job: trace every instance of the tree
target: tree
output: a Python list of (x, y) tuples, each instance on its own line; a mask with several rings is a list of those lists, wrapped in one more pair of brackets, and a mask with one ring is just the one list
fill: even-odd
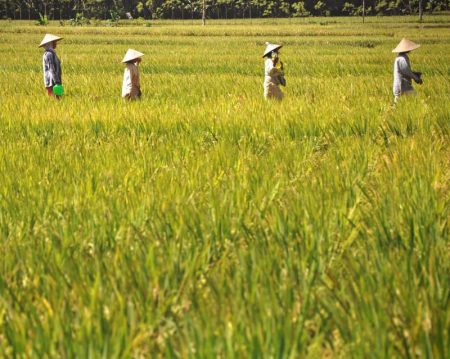
[(419, 21), (422, 22), (423, 18), (423, 1), (421, 0), (419, 0)]
[(354, 13), (355, 5), (351, 3), (347, 2), (345, 2), (342, 9), (342, 13), (345, 14), (350, 15), (354, 15)]
[(245, 18), (245, 11), (250, 8), (251, 5), (249, 0), (236, 0), (234, 6), (235, 8), (241, 12), (242, 18)]
[(363, 24), (365, 21), (365, 0), (362, 0), (362, 14)]
[(290, 3), (288, 1), (282, 0), (281, 1), (279, 8), (280, 13), (286, 15), (284, 16), (289, 16), (290, 12)]
[[(15, 7), (15, 13), (19, 12), (19, 19), (22, 20), (22, 12), (23, 0), (16, 0), (18, 1), (13, 1), (13, 3)], [(15, 19), (15, 16), (14, 17)]]
[(194, 14), (198, 11), (200, 7), (199, 0), (185, 0), (184, 5), (185, 3), (185, 9), (189, 9), (191, 13), (191, 19), (194, 19)]
[[(125, 11), (137, 16), (147, 17), (178, 18), (184, 19), (186, 10), (190, 12), (190, 18), (201, 17), (202, 24), (206, 24), (207, 17), (219, 18), (242, 17), (299, 17), (308, 16), (312, 13), (319, 16), (340, 15), (362, 16), (364, 23), (366, 15), (375, 13), (380, 15), (409, 14), (414, 14), (418, 13), (419, 21), (423, 21), (424, 11), (432, 12), (442, 10), (449, 9), (450, 0), (309, 0), (0, 0), (0, 17), (5, 18), (21, 19), (24, 17), (30, 19), (36, 18), (38, 13), (53, 19), (59, 14), (59, 19), (75, 18), (77, 12), (86, 17), (110, 18), (111, 14), (123, 15)], [(29, 13), (24, 16), (23, 11)]]
[(31, 10), (34, 9), (34, 5), (33, 0), (26, 0), (24, 1), (28, 11), (28, 20), (31, 20)]
[(202, 25), (205, 26), (206, 22), (206, 1), (204, 0), (202, 0)]
[(325, 7), (325, 3), (319, 0), (315, 5), (314, 8), (316, 11), (318, 15), (322, 16), (324, 15)]
[(300, 1), (293, 4), (292, 7), (295, 11), (293, 15), (295, 17), (305, 17), (310, 15), (310, 12), (306, 10), (304, 1)]
[(269, 0), (264, 4), (265, 6), (265, 8), (263, 12), (263, 16), (268, 17), (274, 17), (276, 14), (276, 2), (274, 1)]
[(68, 9), (69, 7), (70, 9), (71, 1), (72, 0), (59, 0), (59, 20), (62, 20), (63, 16), (63, 14), (64, 8)]
[(44, 9), (44, 16), (47, 16), (47, 12), (48, 0), (45, 0), (41, 1), (41, 3)]
[(375, 6), (375, 9), (378, 14), (382, 14), (386, 12), (387, 7), (388, 9), (388, 4), (385, 0), (381, 0), (377, 2)]

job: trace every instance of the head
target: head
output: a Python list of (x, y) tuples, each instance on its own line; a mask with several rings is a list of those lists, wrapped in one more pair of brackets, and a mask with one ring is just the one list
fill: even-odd
[(410, 52), (420, 47), (420, 45), (413, 42), (405, 38), (403, 38), (399, 43), (399, 44), (391, 51), (400, 55), (406, 55)]
[(45, 49), (55, 49), (57, 45), (57, 41), (54, 41), (50, 42), (45, 45), (44, 46)]
[(141, 58), (137, 58), (126, 62), (124, 63), (129, 64), (139, 65), (141, 62), (142, 61)]
[(277, 49), (273, 51), (272, 51), (264, 56), (266, 57), (264, 58), (270, 58), (277, 57), (279, 53), (279, 50)]
[(275, 51), (272, 51), (270, 55), (271, 55), (271, 59), (274, 60), (278, 60), (279, 58), (279, 51), (277, 50), (273, 50)]
[(279, 52), (282, 45), (278, 44), (274, 44), (267, 42), (266, 43), (266, 47), (264, 51), (263, 56), (264, 58), (277, 57), (278, 57)]

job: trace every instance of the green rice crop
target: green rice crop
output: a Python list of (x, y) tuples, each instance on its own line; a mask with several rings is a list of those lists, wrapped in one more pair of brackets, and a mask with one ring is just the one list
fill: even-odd
[[(191, 22), (157, 22), (149, 26), (134, 24), (113, 28), (98, 26), (74, 28), (54, 22), (43, 28), (28, 22), (0, 22), (0, 308), (0, 357), (57, 357), (310, 358), (448, 358), (450, 354), (450, 258), (449, 247), (450, 187), (450, 17), (437, 15), (420, 24), (413, 18), (369, 18), (363, 25), (350, 18), (209, 22), (205, 28)], [(391, 51), (403, 36), (423, 45), (410, 55), (413, 69), (423, 72), (424, 85), (416, 86), (417, 96), (405, 97), (392, 107), (392, 67), (395, 56)], [(48, 98), (43, 87), (40, 41), (47, 31), (64, 37), (56, 49), (61, 60), (66, 94), (60, 102)], [(286, 65), (285, 100), (279, 104), (263, 100), (263, 51), (265, 41), (284, 43), (281, 56)], [(120, 62), (128, 47), (146, 53), (140, 68), (143, 99), (129, 104), (120, 99), (123, 66)]]

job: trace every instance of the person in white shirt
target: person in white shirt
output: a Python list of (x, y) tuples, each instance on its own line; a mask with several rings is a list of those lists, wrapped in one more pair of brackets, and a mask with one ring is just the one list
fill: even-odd
[(122, 91), (122, 98), (129, 100), (133, 100), (137, 99), (141, 97), (140, 81), (139, 76), (139, 68), (138, 66), (141, 61), (141, 57), (145, 55), (138, 51), (129, 48), (122, 61), (122, 63), (126, 63), (123, 80)]
[(280, 59), (278, 52), (282, 45), (266, 43), (266, 48), (263, 55), (265, 66), (265, 74), (263, 88), (264, 86), (264, 95), (266, 99), (272, 99), (283, 100), (284, 95), (279, 86), (281, 85), (284, 86), (286, 85), (283, 72), (283, 64)]
[(412, 84), (412, 80), (418, 84), (422, 84), (423, 83), (420, 72), (415, 72), (411, 70), (410, 59), (409, 61), (408, 53), (420, 47), (420, 45), (404, 38), (403, 38), (397, 46), (397, 47), (391, 51), (398, 54), (394, 62), (393, 75), (393, 86), (394, 102), (397, 102), (400, 96), (408, 94), (415, 94)]

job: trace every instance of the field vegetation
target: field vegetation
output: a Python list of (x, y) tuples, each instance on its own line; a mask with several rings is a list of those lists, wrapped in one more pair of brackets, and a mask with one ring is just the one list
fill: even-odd
[(84, 22), (97, 19), (112, 20), (135, 18), (146, 19), (219, 19), (284, 18), (318, 16), (360, 16), (375, 15), (379, 16), (404, 15), (415, 15), (422, 21), (423, 16), (434, 15), (450, 11), (449, 2), (445, 0), (419, 0), (397, 1), (375, 0), (253, 0), (50, 0), (0, 0), (0, 19), (24, 20), (39, 19), (45, 16), (49, 19), (74, 19), (79, 26)]
[[(449, 249), (450, 183), (450, 17), (437, 15), (420, 24), (414, 18), (369, 18), (363, 26), (354, 19), (328, 18), (210, 22), (206, 27), (183, 22), (111, 27), (101, 26), (63, 27), (56, 21), (40, 27), (31, 22), (0, 22), (0, 320), (0, 357), (70, 357), (323, 358), (448, 358), (450, 354), (450, 260)], [(391, 51), (403, 36), (423, 45), (410, 56), (413, 69), (423, 72), (424, 85), (416, 86), (417, 96), (404, 97), (393, 107), (392, 67), (395, 56)], [(40, 41), (47, 31), (64, 37), (57, 47), (66, 93), (60, 102), (48, 98), (43, 87)], [(285, 101), (278, 103), (264, 101), (262, 52), (266, 41), (285, 44), (280, 54), (286, 66)], [(142, 100), (129, 104), (120, 98), (123, 66), (120, 62), (128, 47), (146, 53), (141, 66)]]

